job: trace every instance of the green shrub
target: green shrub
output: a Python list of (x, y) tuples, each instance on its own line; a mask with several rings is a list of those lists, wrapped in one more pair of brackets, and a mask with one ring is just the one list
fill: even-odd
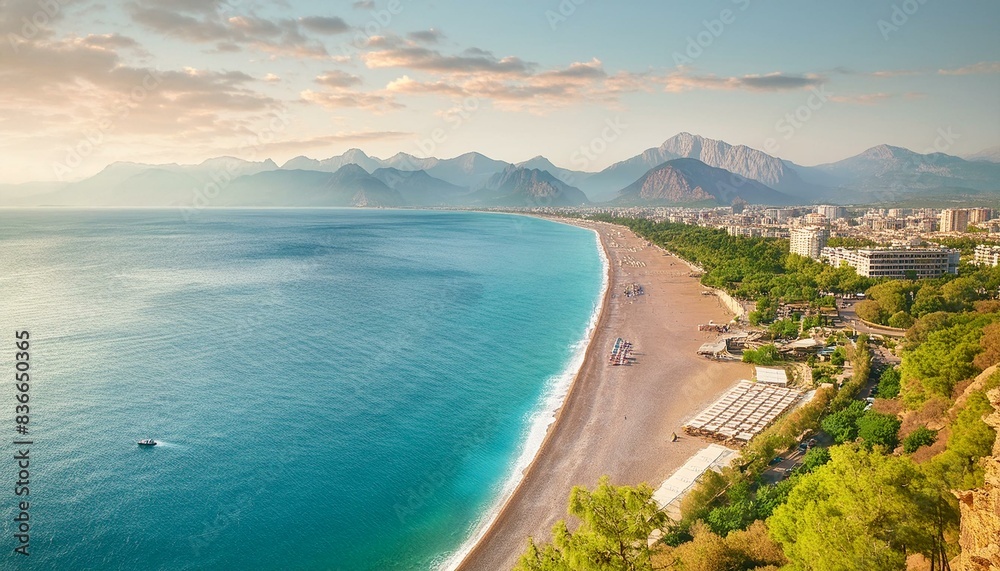
[(902, 422), (895, 416), (869, 410), (857, 420), (857, 434), (864, 442), (866, 446), (870, 448), (876, 445), (884, 446), (891, 452), (898, 444), (898, 433)]
[(900, 374), (898, 369), (894, 367), (890, 367), (883, 372), (880, 378), (876, 395), (878, 398), (891, 399), (899, 395), (900, 389)]
[(903, 448), (905, 453), (911, 454), (921, 447), (935, 443), (937, 432), (924, 427), (920, 427), (903, 439)]

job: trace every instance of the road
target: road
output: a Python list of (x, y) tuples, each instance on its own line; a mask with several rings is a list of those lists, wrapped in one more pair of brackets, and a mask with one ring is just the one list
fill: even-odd
[(893, 329), (867, 325), (858, 318), (854, 308), (855, 304), (862, 300), (837, 300), (841, 320), (844, 326), (850, 326), (861, 333), (884, 335), (889, 337), (900, 338), (905, 337), (905, 332), (900, 331)]

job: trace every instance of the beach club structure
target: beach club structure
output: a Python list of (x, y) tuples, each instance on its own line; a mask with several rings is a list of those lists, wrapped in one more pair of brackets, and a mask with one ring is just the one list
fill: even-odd
[(792, 408), (803, 397), (800, 391), (775, 384), (742, 380), (719, 399), (684, 426), (683, 430), (688, 434), (711, 438), (735, 445), (742, 445), (769, 426), (781, 415)]

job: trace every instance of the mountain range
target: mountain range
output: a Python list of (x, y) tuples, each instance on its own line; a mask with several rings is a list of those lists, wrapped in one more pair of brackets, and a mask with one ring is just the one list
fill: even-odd
[(729, 204), (736, 200), (759, 204), (781, 205), (819, 203), (860, 204), (933, 197), (1000, 196), (1000, 149), (990, 149), (965, 158), (939, 153), (921, 154), (899, 147), (880, 145), (841, 161), (807, 168), (743, 145), (735, 145), (682, 132), (659, 145), (595, 173), (560, 168), (541, 155), (514, 165), (472, 151), (447, 160), (399, 153), (385, 160), (354, 149), (322, 160), (299, 156), (279, 166), (269, 159), (258, 163), (224, 156), (194, 165), (113, 163), (94, 176), (73, 183), (33, 183), (22, 185), (0, 185), (0, 206), (179, 206), (197, 204), (216, 206), (338, 206), (381, 207), (414, 206), (577, 206), (586, 204), (643, 205)]

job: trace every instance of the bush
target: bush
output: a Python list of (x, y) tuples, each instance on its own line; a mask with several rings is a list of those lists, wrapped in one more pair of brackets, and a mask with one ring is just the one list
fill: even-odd
[(810, 472), (827, 463), (831, 458), (829, 450), (824, 447), (813, 447), (803, 456), (802, 465), (803, 470)]
[(855, 440), (858, 433), (857, 422), (864, 413), (865, 402), (861, 401), (853, 401), (848, 407), (844, 409), (829, 415), (822, 421), (821, 425), (823, 430), (832, 437), (838, 444)]
[(831, 364), (840, 367), (844, 366), (846, 362), (846, 358), (847, 354), (845, 348), (841, 346), (842, 347), (837, 347), (831, 355)]
[(799, 321), (792, 319), (783, 319), (773, 322), (768, 328), (769, 333), (771, 334), (773, 338), (797, 338), (799, 334)]
[(937, 432), (924, 427), (920, 427), (903, 439), (903, 448), (905, 453), (911, 454), (921, 447), (935, 443)]
[(888, 321), (888, 326), (901, 329), (908, 329), (915, 321), (913, 317), (906, 312), (900, 311), (891, 316)]
[(888, 316), (886, 314), (878, 303), (872, 300), (865, 300), (855, 305), (855, 311), (859, 318), (866, 321), (876, 323), (884, 323)]
[(749, 349), (744, 351), (742, 358), (743, 362), (751, 363), (756, 365), (765, 366), (774, 365), (780, 361), (780, 355), (775, 345), (769, 344), (762, 346), (757, 350)]
[(900, 389), (900, 384), (901, 380), (899, 370), (893, 366), (885, 370), (880, 377), (878, 388), (876, 395), (878, 398), (891, 399), (899, 395)]
[(862, 439), (867, 447), (878, 445), (886, 447), (891, 452), (898, 444), (898, 433), (902, 422), (895, 416), (876, 412), (870, 410), (860, 417), (857, 422), (857, 436)]

